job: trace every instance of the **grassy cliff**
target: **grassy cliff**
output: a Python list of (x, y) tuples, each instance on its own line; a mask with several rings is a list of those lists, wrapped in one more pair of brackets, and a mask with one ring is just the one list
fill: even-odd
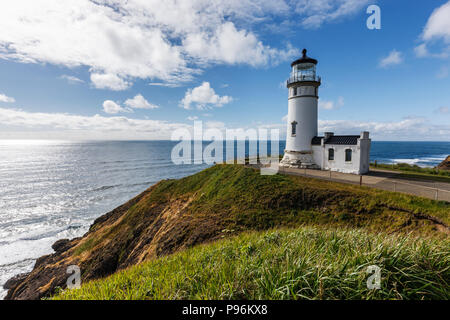
[[(81, 268), (83, 282), (106, 277), (118, 271), (150, 261), (164, 261), (155, 259), (188, 249), (195, 251), (197, 245), (232, 237), (238, 242), (251, 236), (257, 242), (258, 234), (234, 238), (247, 232), (258, 232), (270, 229), (283, 229), (310, 226), (333, 230), (355, 230), (382, 238), (388, 235), (409, 235), (410, 239), (419, 237), (448, 244), (450, 204), (407, 195), (394, 193), (362, 187), (299, 177), (278, 175), (264, 177), (256, 170), (236, 165), (218, 165), (183, 179), (161, 181), (130, 201), (96, 220), (87, 234), (80, 238), (60, 241), (54, 244), (55, 253), (39, 259), (33, 271), (11, 285), (7, 299), (36, 299), (53, 294), (58, 287), (64, 287), (67, 277), (66, 270), (69, 265), (77, 265)], [(169, 292), (159, 295), (150, 296), (155, 298), (168, 296)], [(311, 229), (297, 229), (301, 233)], [(194, 290), (188, 297), (195, 297)], [(179, 258), (188, 253), (180, 253)], [(197, 249), (201, 252), (210, 249)], [(448, 260), (448, 252), (444, 257)]]
[[(95, 299), (249, 299), (450, 299), (450, 268), (449, 241), (413, 239), (399, 235), (391, 236), (367, 234), (359, 230), (328, 230), (318, 227), (301, 227), (296, 229), (243, 234), (233, 238), (206, 245), (200, 245), (173, 255), (144, 263), (119, 272), (105, 279), (89, 282), (78, 290), (65, 290), (52, 299)], [(375, 265), (381, 268), (381, 281), (379, 290), (367, 289), (368, 267)]]

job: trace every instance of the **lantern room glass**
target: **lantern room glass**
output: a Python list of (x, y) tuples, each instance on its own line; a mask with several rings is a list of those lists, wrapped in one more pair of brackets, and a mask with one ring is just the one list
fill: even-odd
[(296, 79), (298, 79), (298, 81), (315, 81), (316, 77), (316, 65), (312, 63), (299, 63), (301, 64), (297, 64), (292, 67), (291, 78)]

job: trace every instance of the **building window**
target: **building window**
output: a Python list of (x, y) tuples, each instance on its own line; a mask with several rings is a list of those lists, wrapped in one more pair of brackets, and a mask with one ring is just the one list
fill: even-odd
[(346, 149), (345, 152), (345, 161), (348, 162), (352, 161), (352, 150), (350, 149)]
[(293, 92), (294, 92), (293, 95), (296, 96), (297, 94), (297, 87), (294, 87)]
[(328, 159), (329, 161), (334, 160), (334, 149), (330, 148), (328, 151)]
[(296, 129), (297, 123), (298, 122), (295, 121), (291, 122), (291, 135), (294, 136), (296, 135)]

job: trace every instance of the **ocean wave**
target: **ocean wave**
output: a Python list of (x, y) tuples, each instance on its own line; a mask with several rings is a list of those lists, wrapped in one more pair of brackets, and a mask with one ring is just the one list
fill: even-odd
[(394, 159), (390, 159), (390, 160), (392, 164), (396, 164), (405, 163), (411, 165), (417, 165), (423, 167), (433, 167), (437, 165), (444, 160), (446, 156), (443, 157), (439, 156), (426, 156), (428, 157), (410, 158)]
[(419, 163), (422, 160), (418, 158), (414, 158), (416, 159), (392, 159), (390, 160), (394, 163), (406, 163), (411, 165)]
[(33, 258), (26, 258), (28, 259), (24, 259), (13, 262), (12, 263), (0, 264), (0, 267), (10, 267), (15, 266), (19, 264), (28, 263), (35, 263), (33, 262), (37, 259)]
[(120, 184), (118, 185), (102, 186), (94, 189), (91, 191), (95, 192), (102, 191), (110, 189), (121, 186)]
[(156, 181), (147, 181), (149, 182), (136, 183), (132, 184), (128, 184), (125, 186), (132, 187), (137, 186), (141, 186), (145, 185), (150, 186), (156, 183)]

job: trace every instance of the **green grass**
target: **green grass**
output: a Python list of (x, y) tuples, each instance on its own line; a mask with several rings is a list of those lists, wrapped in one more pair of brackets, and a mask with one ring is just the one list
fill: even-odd
[(402, 173), (401, 177), (408, 178), (418, 179), (423, 180), (429, 180), (442, 182), (446, 182), (450, 183), (450, 170), (440, 170), (436, 168), (426, 168), (420, 167), (416, 165), (410, 165), (405, 163), (391, 164), (382, 164), (378, 163), (376, 167), (372, 162), (370, 167), (373, 169), (384, 169), (401, 172)]
[[(239, 165), (216, 165), (194, 175), (177, 180), (164, 180), (118, 209), (101, 218), (75, 246), (65, 253), (64, 263), (80, 265), (83, 281), (112, 276), (107, 279), (86, 284), (80, 291), (66, 291), (62, 297), (78, 299), (146, 299), (199, 298), (236, 299), (284, 299), (299, 298), (354, 299), (437, 298), (448, 297), (448, 286), (450, 203), (354, 185), (297, 176), (280, 175), (262, 176), (259, 171)], [(385, 287), (378, 291), (370, 291), (365, 287), (366, 269), (369, 264), (377, 264), (385, 270)], [(56, 286), (66, 282), (65, 270), (60, 275), (61, 281)], [(51, 286), (46, 295), (51, 295), (55, 289)], [(48, 265), (43, 273), (50, 271)]]
[[(53, 299), (325, 299), (450, 299), (450, 242), (446, 240), (412, 238), (404, 235), (371, 234), (361, 230), (338, 229), (304, 226), (295, 229), (245, 233), (233, 238), (195, 247), (123, 270), (107, 278), (86, 283), (80, 289), (60, 291)], [(367, 289), (367, 267), (374, 264), (381, 268), (381, 290)]]
[[(133, 237), (133, 230), (144, 230), (151, 225), (153, 217), (160, 213), (153, 208), (163, 208), (177, 201), (192, 199), (189, 205), (184, 209), (182, 218), (176, 221), (167, 236), (161, 249), (165, 254), (182, 247), (188, 247), (212, 239), (251, 230), (264, 230), (280, 227), (296, 227), (303, 224), (361, 228), (373, 232), (384, 232), (389, 233), (401, 231), (409, 232), (416, 230), (419, 235), (436, 234), (436, 226), (425, 219), (417, 219), (415, 215), (436, 217), (448, 225), (450, 224), (450, 203), (370, 188), (310, 178), (283, 175), (263, 176), (256, 170), (234, 165), (218, 165), (191, 176), (177, 180), (165, 180), (154, 186), (148, 194), (125, 212), (120, 223), (105, 227), (101, 232), (95, 233), (97, 226), (90, 227), (93, 232), (75, 249), (75, 255), (79, 255), (96, 247), (102, 252), (101, 244), (107, 239), (114, 240), (116, 249), (125, 251)], [(121, 255), (119, 263), (126, 259), (126, 255)], [(222, 229), (230, 232), (221, 233)]]
[[(184, 196), (188, 194), (198, 194), (197, 198), (193, 203), (192, 211), (201, 214), (214, 214), (225, 211), (231, 213), (236, 224), (247, 224), (262, 229), (276, 226), (276, 221), (283, 221), (289, 226), (293, 226), (297, 223), (322, 223), (328, 223), (334, 221), (348, 222), (352, 226), (356, 226), (357, 222), (355, 218), (361, 218), (366, 212), (368, 220), (375, 219), (381, 228), (389, 228), (392, 221), (387, 223), (377, 219), (382, 217), (387, 208), (396, 208), (407, 211), (424, 213), (437, 217), (450, 224), (450, 204), (414, 196), (364, 187), (304, 177), (283, 175), (262, 176), (258, 170), (251, 169), (233, 165), (218, 165), (194, 175), (178, 180), (166, 180), (159, 188), (155, 190), (153, 196), (157, 197), (162, 193), (170, 192), (171, 196)], [(352, 213), (352, 217), (344, 218)], [(263, 220), (258, 222), (258, 217)], [(372, 224), (371, 220), (366, 223)]]

